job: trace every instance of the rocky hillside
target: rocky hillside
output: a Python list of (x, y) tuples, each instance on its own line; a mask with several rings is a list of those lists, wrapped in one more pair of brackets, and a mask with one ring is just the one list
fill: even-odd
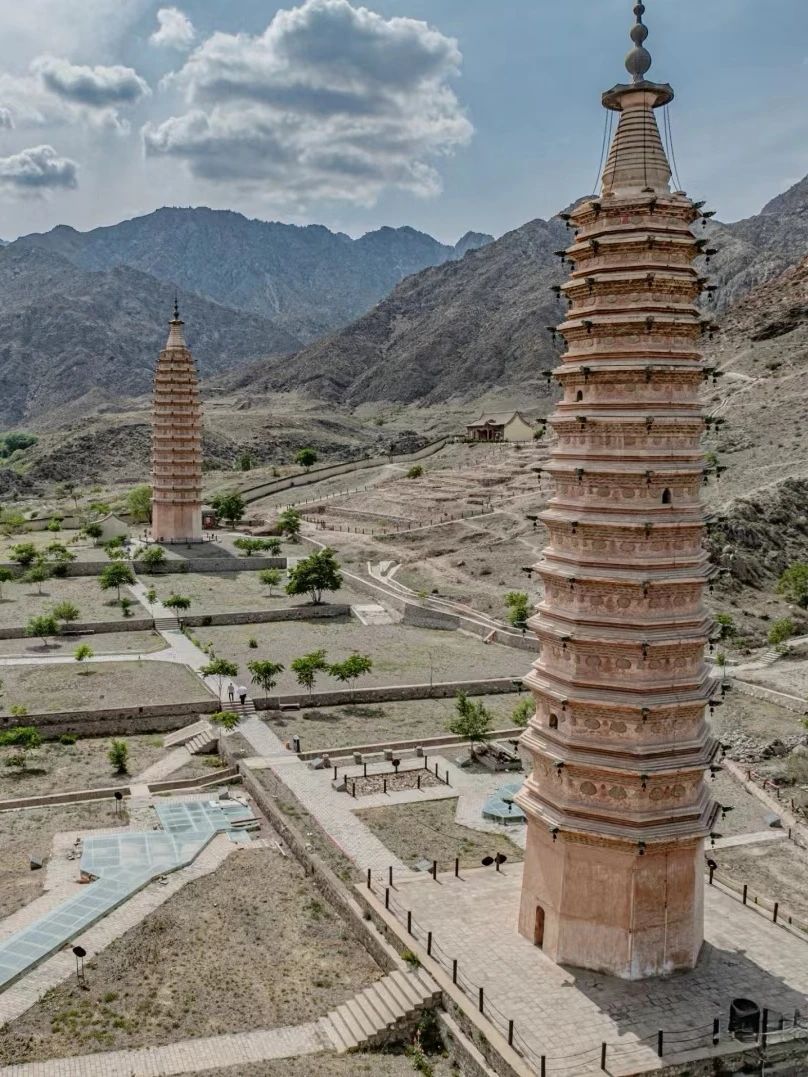
[[(5, 427), (38, 420), (63, 423), (81, 418), (98, 407), (116, 407), (121, 397), (145, 393), (151, 386), (153, 365), (165, 341), (173, 294), (168, 286), (147, 274), (125, 267), (98, 272), (82, 271), (64, 257), (14, 244), (0, 251), (0, 421)], [(179, 291), (180, 308), (189, 325), (187, 335), (202, 375), (211, 375), (261, 355), (289, 352), (299, 343), (286, 332), (262, 317), (235, 311), (191, 293)]]
[(558, 261), (552, 253), (568, 242), (568, 232), (558, 219), (533, 221), (456, 262), (424, 271), (403, 281), (375, 309), (351, 325), (302, 351), (289, 363), (266, 362), (239, 375), (231, 383), (262, 391), (296, 388), (318, 398), (353, 404), (376, 400), (429, 403), (473, 396), (492, 388), (520, 386), (527, 395), (546, 394), (547, 383), (540, 373), (553, 365), (558, 353), (545, 326), (560, 321), (561, 308), (550, 287), (562, 279)]
[(271, 320), (275, 325), (304, 344), (366, 312), (408, 274), (455, 259), (491, 241), (492, 237), (470, 232), (451, 247), (411, 228), (380, 228), (356, 240), (318, 225), (299, 226), (249, 219), (238, 213), (200, 208), (164, 208), (148, 215), (84, 233), (63, 225), (47, 233), (29, 235), (17, 240), (13, 247), (34, 248), (62, 256), (83, 269), (100, 271), (126, 265), (235, 309), (245, 310)]

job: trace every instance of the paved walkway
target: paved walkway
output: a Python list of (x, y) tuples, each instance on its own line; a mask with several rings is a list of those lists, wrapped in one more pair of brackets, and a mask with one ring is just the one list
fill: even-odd
[(166, 778), (190, 761), (191, 755), (187, 748), (183, 745), (169, 752), (162, 758), (135, 776), (131, 782), (145, 785), (162, 780)]
[(252, 1032), (238, 1033), (182, 1041), (164, 1046), (93, 1054), (49, 1061), (16, 1065), (0, 1068), (0, 1077), (165, 1077), (220, 1068), (243, 1066), (258, 1062), (320, 1053), (331, 1047), (317, 1021), (306, 1024)]

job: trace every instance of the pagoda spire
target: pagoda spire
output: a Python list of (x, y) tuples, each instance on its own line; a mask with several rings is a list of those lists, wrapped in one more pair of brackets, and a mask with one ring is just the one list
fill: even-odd
[(187, 347), (183, 332), (184, 323), (180, 317), (177, 294), (175, 294), (172, 319), (169, 324), (169, 333), (166, 345), (166, 348), (178, 347), (185, 348)]
[(652, 57), (644, 45), (648, 35), (648, 29), (643, 23), (642, 18), (646, 9), (644, 3), (638, 2), (633, 9), (636, 21), (630, 32), (630, 36), (634, 44), (634, 48), (627, 54), (625, 64), (627, 70), (635, 83), (643, 81), (652, 64)]

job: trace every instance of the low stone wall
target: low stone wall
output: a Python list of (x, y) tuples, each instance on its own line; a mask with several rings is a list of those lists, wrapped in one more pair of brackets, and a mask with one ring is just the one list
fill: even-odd
[(496, 678), (496, 679), (393, 686), (359, 689), (348, 689), (274, 696), (266, 700), (262, 697), (255, 698), (256, 709), (278, 710), (283, 706), (315, 707), (439, 698), (452, 698), (460, 691), (472, 696), (512, 693), (515, 689), (515, 683), (521, 683), (518, 678)]
[(0, 731), (21, 725), (35, 726), (44, 739), (54, 739), (65, 733), (73, 733), (83, 737), (132, 735), (144, 733), (165, 732), (181, 728), (205, 714), (214, 713), (220, 709), (220, 704), (215, 698), (189, 703), (150, 705), (127, 708), (29, 714), (23, 717), (0, 715)]
[(287, 607), (271, 610), (211, 614), (207, 615), (183, 616), (183, 624), (189, 627), (199, 627), (242, 624), (326, 618), (351, 617), (351, 606), (346, 604), (322, 604)]
[(131, 793), (131, 786), (123, 785), (121, 786), (80, 790), (44, 795), (0, 800), (0, 812), (24, 808), (53, 806), (113, 798), (117, 791), (128, 797)]
[[(110, 633), (138, 631), (147, 631), (153, 628), (153, 620), (149, 618), (122, 617), (118, 620), (106, 622), (78, 622), (71, 625), (69, 631), (60, 633), (59, 638), (65, 640), (69, 640), (74, 636), (85, 634)], [(0, 639), (27, 638), (25, 626), (12, 626), (0, 628)]]
[[(287, 569), (287, 557), (224, 557), (193, 560), (178, 559), (166, 561), (162, 566), (152, 567), (137, 561), (131, 563), (134, 571), (145, 576), (184, 573), (228, 573), (244, 571), (258, 571), (270, 568)], [(108, 561), (77, 561), (66, 565), (66, 576), (75, 577), (98, 576), (112, 562)], [(16, 574), (21, 574), (20, 566), (14, 562), (0, 562), (1, 566), (7, 568)]]
[[(364, 754), (377, 754), (385, 750), (400, 751), (414, 750), (419, 747), (437, 749), (467, 744), (469, 738), (450, 734), (423, 738), (416, 740), (390, 741), (377, 743), (299, 752), (298, 757), (303, 760), (310, 760), (327, 755), (334, 761), (357, 752)], [(514, 727), (495, 731), (490, 734), (491, 740), (512, 739), (519, 738), (524, 731), (522, 727)]]
[(773, 703), (800, 715), (808, 715), (808, 701), (797, 696), (784, 693), (733, 677), (731, 682), (733, 690), (737, 691), (741, 694)]

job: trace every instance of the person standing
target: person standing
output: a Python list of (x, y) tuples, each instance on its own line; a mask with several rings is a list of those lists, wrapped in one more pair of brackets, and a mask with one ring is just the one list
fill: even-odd
[(247, 689), (243, 686), (238, 686), (238, 694), (240, 702), (242, 706), (245, 704), (247, 696)]
[(228, 685), (228, 697), (230, 704), (234, 703), (235, 697), (235, 687), (232, 681)]

